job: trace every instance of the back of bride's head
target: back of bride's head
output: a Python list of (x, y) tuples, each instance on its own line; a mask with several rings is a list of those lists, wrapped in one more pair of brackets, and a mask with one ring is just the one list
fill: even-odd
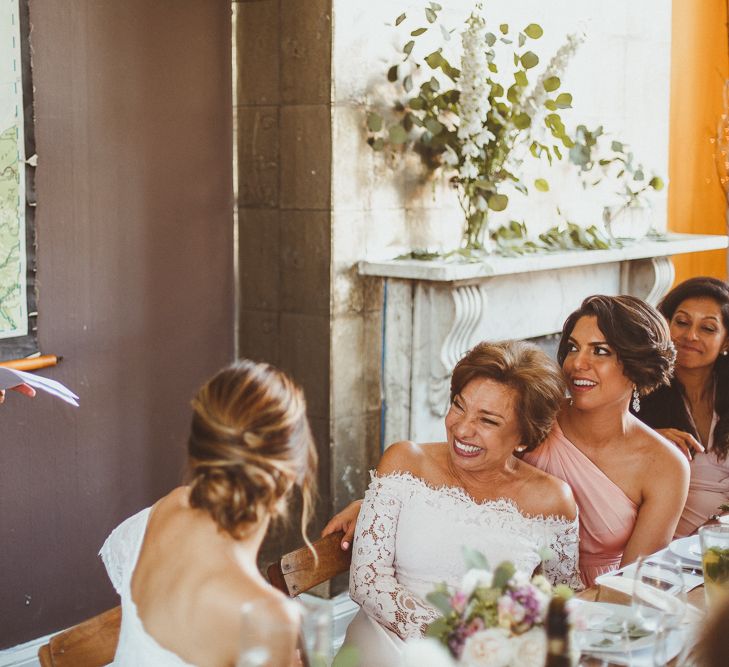
[(222, 370), (203, 386), (192, 401), (193, 413), (188, 449), (191, 479), (189, 496), (191, 506), (207, 511), (220, 528), (236, 538), (241, 537), (248, 528), (267, 516), (275, 516), (285, 512), (284, 502), (294, 485), (300, 485), (304, 497), (303, 528), (310, 512), (313, 480), (317, 457), (306, 416), (306, 406), (302, 390), (281, 371), (267, 364), (241, 360)]

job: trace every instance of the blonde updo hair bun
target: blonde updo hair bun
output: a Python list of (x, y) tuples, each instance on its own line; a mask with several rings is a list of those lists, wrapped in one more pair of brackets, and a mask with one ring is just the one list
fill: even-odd
[(188, 446), (191, 481), (189, 498), (191, 506), (207, 511), (219, 527), (237, 539), (250, 527), (268, 516), (274, 517), (285, 513), (286, 500), (294, 486), (300, 486), (303, 496), (302, 532), (310, 515), (317, 456), (306, 415), (306, 405), (302, 390), (285, 374), (273, 366), (244, 359), (224, 368), (202, 387), (192, 401), (193, 414)]

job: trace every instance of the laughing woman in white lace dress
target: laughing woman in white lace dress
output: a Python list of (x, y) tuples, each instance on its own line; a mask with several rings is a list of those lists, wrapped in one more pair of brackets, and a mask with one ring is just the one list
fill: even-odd
[[(121, 630), (114, 664), (123, 667), (181, 667), (191, 665), (233, 667), (242, 651), (257, 650), (257, 663), (273, 667), (289, 667), (293, 662), (298, 620), (286, 599), (263, 579), (256, 566), (257, 553), (271, 519), (285, 511), (286, 499), (295, 485), (301, 486), (304, 495), (302, 529), (308, 513), (316, 456), (308, 425), (303, 393), (284, 373), (266, 364), (241, 360), (224, 369), (202, 387), (193, 401), (193, 415), (188, 447), (189, 485), (177, 488), (153, 505), (126, 520), (112, 532), (100, 551), (110, 577), (121, 598), (122, 615)], [(244, 624), (242, 612), (247, 608), (254, 610), (255, 623)], [(268, 636), (262, 641), (262, 631), (269, 630)]]
[(445, 419), (447, 442), (424, 444), (398, 442), (387, 449), (367, 490), (355, 532), (350, 580), (350, 595), (362, 608), (349, 627), (346, 643), (358, 647), (363, 667), (396, 665), (405, 639), (420, 637), (429, 623), (439, 615), (424, 597), (439, 581), (456, 586), (465, 572), (462, 551), (464, 545), (484, 553), (492, 566), (509, 559), (521, 571), (531, 574), (540, 563), (539, 547), (550, 547), (557, 557), (544, 563), (544, 574), (553, 582), (579, 587), (577, 510), (569, 485), (519, 460), (514, 454), (535, 448), (550, 430), (565, 390), (560, 369), (535, 346), (522, 342), (480, 343), (457, 364), (451, 380), (451, 405)]

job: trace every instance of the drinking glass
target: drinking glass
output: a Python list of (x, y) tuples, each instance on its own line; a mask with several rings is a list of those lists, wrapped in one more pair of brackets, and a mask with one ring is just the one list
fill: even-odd
[(656, 667), (667, 664), (670, 639), (678, 632), (686, 610), (686, 592), (683, 580), (681, 563), (666, 557), (639, 558), (635, 575), (632, 601), (637, 627), (656, 634), (653, 650), (653, 662)]
[(707, 606), (712, 606), (729, 597), (729, 525), (714, 525), (702, 526), (699, 530), (705, 593)]

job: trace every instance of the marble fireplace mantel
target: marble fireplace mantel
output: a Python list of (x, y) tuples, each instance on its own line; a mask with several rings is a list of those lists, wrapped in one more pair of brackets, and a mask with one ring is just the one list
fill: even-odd
[(675, 275), (671, 255), (727, 248), (727, 236), (670, 234), (659, 240), (642, 240), (618, 249), (559, 252), (509, 258), (496, 256), (477, 263), (414, 260), (364, 261), (359, 264), (359, 274), (385, 278), (383, 345), (383, 382), (384, 444), (408, 438), (422, 443), (443, 438), (443, 419), (448, 403), (449, 379), (453, 367), (462, 354), (478, 341), (538, 337), (559, 332), (566, 316), (577, 307), (582, 299), (591, 294), (633, 294), (655, 305), (671, 286)]

